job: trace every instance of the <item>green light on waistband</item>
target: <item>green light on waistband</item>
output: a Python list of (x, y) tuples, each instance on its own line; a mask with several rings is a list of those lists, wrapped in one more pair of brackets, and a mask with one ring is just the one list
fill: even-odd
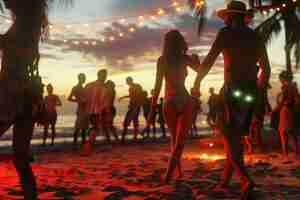
[(234, 97), (239, 98), (242, 96), (242, 92), (239, 90), (235, 90), (233, 93)]
[(245, 101), (248, 103), (249, 103), (253, 102), (254, 98), (254, 97), (250, 95), (246, 95), (245, 97)]

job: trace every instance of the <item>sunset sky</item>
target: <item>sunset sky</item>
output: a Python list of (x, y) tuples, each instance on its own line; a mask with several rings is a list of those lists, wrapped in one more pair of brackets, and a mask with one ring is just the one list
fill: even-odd
[[(40, 65), (40, 70), (45, 83), (52, 83), (57, 93), (61, 95), (67, 95), (74, 84), (76, 84), (77, 74), (82, 72), (86, 73), (88, 81), (95, 80), (97, 70), (104, 68), (108, 69), (109, 74), (109, 78), (116, 82), (119, 95), (124, 95), (127, 91), (127, 87), (124, 79), (128, 76), (132, 76), (138, 82), (143, 85), (145, 89), (150, 90), (153, 86), (156, 62), (157, 59), (160, 55), (163, 37), (168, 30), (176, 28), (183, 32), (190, 46), (190, 53), (197, 53), (201, 56), (205, 56), (214, 39), (216, 30), (222, 26), (222, 22), (214, 15), (214, 11), (219, 8), (224, 6), (224, 1), (220, 0), (212, 0), (208, 1), (209, 12), (208, 13), (209, 20), (204, 33), (200, 38), (197, 36), (195, 22), (190, 12), (182, 12), (174, 7), (172, 7), (173, 0), (75, 0), (74, 7), (67, 9), (53, 9), (50, 15), (50, 20), (53, 25), (50, 40), (41, 46), (42, 59)], [(283, 42), (285, 38), (281, 37), (273, 41), (277, 41), (269, 48), (269, 54), (273, 69), (274, 78), (278, 78), (276, 74), (281, 70), (284, 61)], [(222, 62), (217, 62), (202, 86), (203, 94), (207, 92), (208, 87), (213, 86), (220, 87), (223, 80), (223, 75)], [(169, 15), (158, 16), (157, 12), (161, 8)], [(183, 5), (187, 0), (177, 0), (178, 5)], [(150, 20), (150, 16), (155, 15), (158, 17), (154, 20)], [(191, 83), (194, 74), (192, 73), (188, 85)], [(133, 27), (134, 31), (130, 32)], [(102, 42), (105, 37), (106, 41)], [(2, 27), (5, 27), (2, 22)]]

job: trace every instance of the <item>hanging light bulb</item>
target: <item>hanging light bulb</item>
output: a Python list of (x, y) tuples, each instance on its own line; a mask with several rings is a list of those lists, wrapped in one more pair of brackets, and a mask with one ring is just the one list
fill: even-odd
[(157, 14), (160, 15), (164, 15), (165, 13), (165, 11), (163, 9), (159, 8)]
[(135, 32), (135, 28), (132, 27), (128, 30), (131, 32)]

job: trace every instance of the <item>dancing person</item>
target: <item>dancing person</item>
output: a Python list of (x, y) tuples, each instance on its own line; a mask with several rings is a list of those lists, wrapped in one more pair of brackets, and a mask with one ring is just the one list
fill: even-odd
[(90, 154), (92, 150), (92, 146), (93, 146), (96, 140), (96, 137), (100, 130), (100, 120), (101, 114), (104, 108), (104, 100), (105, 82), (107, 78), (107, 71), (106, 69), (102, 69), (97, 72), (97, 80), (94, 81), (89, 83), (85, 85), (84, 91), (86, 102), (86, 112), (88, 116), (89, 120), (90, 129), (88, 129), (88, 141), (86, 141), (85, 148), (85, 153)]
[(191, 91), (191, 96), (195, 99), (196, 103), (197, 101), (194, 114), (193, 119), (193, 124), (190, 132), (191, 136), (192, 137), (196, 136), (198, 131), (197, 124), (197, 119), (198, 115), (202, 112), (202, 103), (200, 99), (201, 94), (200, 93), (198, 94), (193, 94), (193, 91)]
[(292, 74), (286, 71), (282, 71), (279, 76), (280, 81), (282, 85), (282, 95), (277, 109), (279, 110), (279, 125), (278, 129), (280, 137), (281, 144), (282, 150), (283, 155), (287, 156), (288, 154), (288, 136), (291, 136), (293, 140), (294, 144), (294, 148), (296, 153), (299, 154), (298, 140), (296, 132), (295, 115), (296, 106), (295, 106), (297, 94), (297, 89), (293, 83), (292, 82), (293, 78)]
[(129, 95), (127, 96), (120, 97), (119, 100), (120, 101), (126, 98), (129, 98), (129, 104), (127, 113), (126, 113), (123, 125), (122, 139), (122, 143), (126, 142), (125, 141), (125, 138), (128, 132), (128, 127), (130, 126), (131, 122), (133, 122), (134, 130), (134, 139), (136, 142), (139, 132), (139, 116), (141, 108), (143, 101), (143, 91), (142, 87), (138, 84), (134, 82), (132, 77), (126, 77), (126, 82), (129, 87)]
[(61, 101), (58, 96), (53, 93), (53, 86), (50, 84), (48, 84), (46, 90), (47, 88), (47, 93), (49, 94), (45, 97), (44, 102), (46, 110), (46, 120), (44, 126), (43, 145), (44, 146), (46, 145), (46, 141), (48, 137), (48, 131), (50, 125), (51, 131), (51, 143), (52, 147), (54, 145), (54, 141), (56, 134), (56, 129), (57, 115), (57, 111), (56, 107), (62, 105)]
[[(244, 162), (244, 153), (242, 139), (243, 136), (249, 133), (249, 128), (256, 100), (256, 94), (258, 90), (265, 90), (268, 84), (270, 75), (270, 65), (266, 49), (263, 42), (257, 33), (247, 26), (253, 16), (251, 12), (247, 10), (246, 6), (243, 2), (237, 1), (231, 1), (226, 8), (218, 11), (217, 13), (220, 18), (224, 20), (226, 26), (219, 31), (210, 51), (201, 64), (195, 85), (195, 89), (200, 88), (201, 81), (208, 73), (220, 53), (223, 53), (224, 63), (224, 85), (220, 93), (225, 111), (223, 118), (223, 122), (218, 127), (220, 131), (223, 135), (224, 145), (226, 153), (226, 160), (222, 178), (220, 183), (215, 189), (225, 188), (227, 187), (235, 170), (241, 178), (242, 199), (248, 199), (253, 190), (254, 184), (247, 171)], [(261, 72), (258, 76), (257, 69), (257, 62)]]
[(210, 95), (207, 103), (208, 104), (208, 108), (207, 121), (208, 125), (212, 128), (215, 126), (216, 122), (217, 112), (216, 107), (217, 109), (217, 102), (218, 96), (215, 92), (215, 90), (212, 86), (210, 89), (209, 87), (209, 91)]
[(149, 115), (150, 113), (151, 103), (153, 98), (153, 94), (154, 90), (151, 90), (151, 97), (148, 98), (146, 95), (146, 99), (144, 101), (143, 108), (144, 112), (144, 116), (147, 122), (148, 118), (150, 123), (146, 123), (146, 126), (142, 134), (143, 136), (146, 131), (147, 136), (145, 137), (150, 138), (150, 133), (152, 129), (153, 138), (155, 139), (156, 137), (156, 125), (157, 111), (157, 107), (153, 113), (152, 112), (150, 117)]
[(84, 144), (86, 139), (86, 131), (88, 127), (88, 117), (85, 111), (86, 101), (84, 91), (84, 84), (86, 80), (86, 78), (85, 74), (81, 73), (78, 76), (78, 81), (77, 85), (73, 87), (70, 94), (68, 98), (68, 101), (72, 102), (77, 103), (76, 117), (74, 134), (73, 135), (73, 143), (75, 147), (77, 144), (78, 134), (82, 135), (81, 136), (81, 143)]
[(166, 133), (165, 122), (166, 124), (163, 110), (164, 101), (165, 100), (161, 97), (159, 101), (159, 104), (157, 106), (157, 113), (158, 117), (157, 122), (159, 123), (162, 134), (162, 138), (166, 138), (167, 137)]
[(176, 30), (172, 30), (165, 35), (163, 51), (162, 56), (158, 59), (154, 93), (150, 114), (155, 111), (158, 98), (162, 87), (163, 80), (165, 80), (165, 88), (164, 109), (165, 119), (171, 135), (171, 154), (167, 170), (164, 177), (164, 182), (169, 183), (175, 170), (177, 171), (177, 177), (182, 177), (181, 158), (183, 152), (185, 139), (193, 123), (193, 115), (195, 103), (185, 86), (185, 82), (187, 75), (187, 66), (196, 69), (200, 63), (200, 62), (197, 56), (188, 56), (186, 53), (188, 49), (188, 46), (184, 38), (180, 32)]
[(39, 74), (38, 67), (40, 54), (39, 53), (39, 42), (45, 35), (48, 29), (47, 8), (48, 6), (46, 0), (29, 0), (25, 1), (9, 0), (3, 1), (6, 8), (11, 12), (13, 23), (5, 34), (0, 35), (0, 48), (2, 51), (2, 59), (0, 75), (0, 93), (1, 97), (0, 106), (1, 106), (0, 113), (0, 135), (3, 135), (12, 125), (13, 139), (12, 143), (14, 155), (13, 163), (17, 171), (25, 200), (36, 200), (38, 195), (35, 178), (30, 163), (31, 156), (30, 153), (30, 143), (32, 136), (36, 119), (36, 114), (43, 100), (42, 91), (42, 82)]
[(119, 139), (115, 126), (114, 128), (114, 119), (116, 115), (116, 109), (114, 104), (116, 95), (115, 87), (115, 83), (113, 81), (109, 80), (105, 83), (104, 98), (104, 106), (103, 110), (101, 114), (101, 124), (104, 134), (106, 135), (107, 139), (108, 142), (112, 142), (111, 141), (110, 135), (113, 134), (114, 138), (118, 143)]

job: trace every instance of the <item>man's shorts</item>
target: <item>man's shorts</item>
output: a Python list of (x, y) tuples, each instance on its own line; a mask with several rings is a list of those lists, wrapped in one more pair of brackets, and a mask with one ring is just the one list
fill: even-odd
[(75, 128), (78, 129), (87, 129), (89, 124), (89, 115), (86, 113), (77, 113), (75, 124)]
[(139, 124), (138, 125), (138, 120), (140, 112), (140, 106), (130, 106), (129, 109), (126, 114), (124, 122), (124, 126), (127, 127), (129, 126), (132, 121), (133, 121), (134, 125), (134, 126), (138, 126)]

